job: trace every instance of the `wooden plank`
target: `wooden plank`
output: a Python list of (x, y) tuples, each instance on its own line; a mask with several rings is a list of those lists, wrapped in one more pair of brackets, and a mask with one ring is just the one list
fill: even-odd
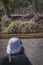
[(12, 37), (17, 37), (23, 39), (34, 38), (43, 38), (43, 33), (31, 33), (27, 34), (0, 34), (0, 39), (8, 39)]

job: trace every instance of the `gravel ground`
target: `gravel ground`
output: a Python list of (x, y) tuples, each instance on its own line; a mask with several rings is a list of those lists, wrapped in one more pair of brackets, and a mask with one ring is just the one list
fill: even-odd
[[(23, 43), (23, 45), (25, 49), (25, 53), (28, 57), (28, 58), (32, 64), (33, 65), (43, 65), (43, 38), (40, 38), (36, 39), (21, 39)], [(0, 59), (7, 55), (6, 53), (6, 49), (7, 45), (9, 39), (0, 39)], [(0, 61), (1, 63), (1, 59)], [(0, 63), (0, 65), (1, 65), (1, 64)]]

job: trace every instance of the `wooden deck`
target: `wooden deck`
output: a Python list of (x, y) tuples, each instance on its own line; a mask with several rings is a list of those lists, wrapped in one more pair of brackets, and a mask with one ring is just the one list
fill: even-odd
[(36, 38), (43, 38), (43, 33), (30, 33), (28, 34), (0, 34), (0, 39), (8, 39), (12, 37), (17, 37), (22, 39), (26, 39), (31, 38), (29, 39), (33, 38), (31, 39)]

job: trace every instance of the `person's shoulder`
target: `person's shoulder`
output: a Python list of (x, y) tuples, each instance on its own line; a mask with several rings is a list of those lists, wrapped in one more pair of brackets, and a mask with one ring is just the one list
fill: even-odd
[(22, 65), (32, 65), (27, 56), (25, 55), (21, 55), (23, 54), (19, 55), (18, 56), (19, 63), (20, 61)]
[(26, 55), (22, 55), (21, 53), (20, 58), (21, 58), (23, 62), (27, 62), (28, 60), (27, 56)]
[(17, 55), (15, 59), (17, 61), (22, 65), (29, 65), (28, 62), (29, 64), (28, 57), (27, 59), (26, 55), (25, 55), (19, 54), (21, 55)]
[(21, 58), (26, 58), (27, 60), (27, 56), (23, 54), (19, 54), (21, 55), (17, 55)]
[(7, 65), (5, 64), (9, 65), (8, 57), (5, 57), (3, 60), (2, 65)]
[(26, 58), (26, 55), (22, 54), (18, 54), (16, 57), (22, 58)]

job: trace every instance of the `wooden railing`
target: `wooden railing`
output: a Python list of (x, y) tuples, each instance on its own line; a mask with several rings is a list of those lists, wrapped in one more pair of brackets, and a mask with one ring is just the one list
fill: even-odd
[(31, 33), (27, 34), (0, 34), (0, 39), (8, 39), (12, 37), (17, 37), (23, 39), (34, 38), (43, 38), (43, 33)]

